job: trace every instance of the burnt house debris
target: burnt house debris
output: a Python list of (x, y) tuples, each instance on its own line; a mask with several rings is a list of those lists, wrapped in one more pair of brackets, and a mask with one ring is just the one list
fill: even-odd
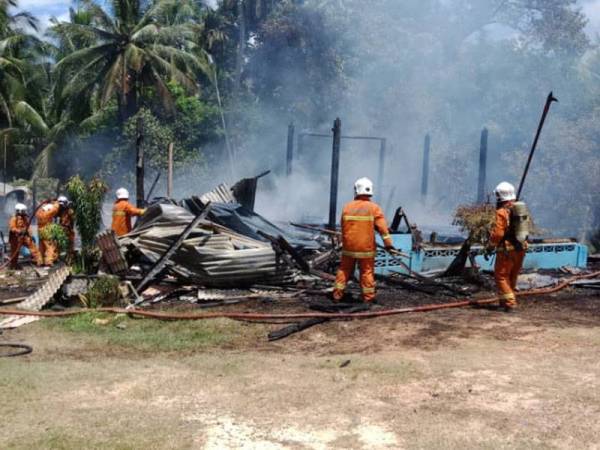
[[(403, 312), (424, 311), (491, 303), (493, 299), (477, 296), (490, 290), (493, 283), (480, 272), (492, 270), (493, 262), (486, 259), (481, 245), (473, 245), (466, 251), (463, 246), (464, 236), (432, 233), (428, 236), (410, 219), (405, 209), (397, 207), (391, 221), (390, 232), (394, 250), (385, 249), (378, 236), (375, 270), (381, 302), (373, 307), (355, 302), (360, 293), (356, 280), (351, 280), (346, 297), (336, 305), (329, 299), (341, 253), (341, 236), (336, 222), (341, 144), (344, 139), (379, 141), (378, 195), (384, 196), (383, 181), (386, 152), (386, 138), (378, 137), (341, 135), (341, 121), (336, 119), (331, 133), (298, 132), (298, 153), (303, 153), (303, 141), (309, 137), (332, 138), (329, 214), (327, 223), (275, 223), (254, 210), (258, 183), (269, 171), (241, 180), (230, 186), (224, 183), (207, 192), (178, 200), (171, 198), (150, 198), (158, 180), (158, 174), (144, 202), (148, 206), (130, 233), (118, 237), (110, 230), (99, 233), (96, 240), (102, 256), (99, 275), (107, 273), (120, 282), (122, 302), (128, 314), (152, 309), (158, 303), (190, 304), (199, 309), (258, 306), (303, 308), (292, 315), (298, 322), (277, 321), (286, 326), (270, 333), (267, 338), (274, 341), (335, 318), (364, 318)], [(598, 274), (580, 274), (587, 266), (587, 248), (572, 239), (539, 239), (530, 241), (525, 268), (534, 270), (570, 267), (568, 274), (578, 278), (571, 283), (579, 289), (598, 289)], [(74, 276), (65, 268), (60, 268), (45, 279), (37, 291), (16, 306), (33, 313), (44, 307), (60, 292), (69, 297), (81, 296), (94, 276)], [(488, 131), (483, 129), (480, 144), (480, 170), (477, 189), (478, 201), (483, 199), (486, 189), (486, 164)], [(427, 134), (424, 144), (421, 196), (424, 202), (430, 191), (428, 184), (431, 138)], [(293, 169), (295, 128), (292, 123), (288, 129), (286, 174), (291, 175)], [(14, 315), (6, 319), (0, 326), (13, 327), (35, 320), (35, 316)], [(248, 311), (241, 313), (218, 312), (224, 317), (257, 319)], [(462, 261), (458, 271), (447, 271), (455, 260)], [(418, 306), (419, 299), (427, 298), (430, 305)], [(563, 287), (572, 284), (565, 281), (556, 285)]]
[(191, 283), (208, 287), (243, 287), (261, 283), (277, 286), (289, 285), (310, 271), (306, 259), (332, 246), (328, 239), (314, 239), (313, 234), (289, 227), (284, 229), (253, 211), (257, 179), (268, 173), (242, 180), (231, 188), (225, 184), (218, 185), (213, 191), (181, 200), (177, 205), (173, 201), (158, 202), (150, 206), (130, 233), (118, 239), (106, 239), (105, 234), (99, 239), (104, 261), (114, 274), (122, 273), (121, 253), (132, 269), (144, 273), (144, 278), (136, 287), (141, 290), (154, 280), (168, 274), (183, 283)]

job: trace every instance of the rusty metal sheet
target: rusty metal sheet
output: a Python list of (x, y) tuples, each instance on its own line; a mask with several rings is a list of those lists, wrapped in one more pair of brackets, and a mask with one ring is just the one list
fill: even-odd
[(97, 243), (102, 252), (102, 256), (104, 261), (108, 266), (111, 272), (115, 274), (125, 273), (128, 269), (128, 265), (120, 248), (116, 235), (113, 230), (107, 230), (97, 235)]
[[(60, 289), (70, 274), (70, 267), (66, 266), (62, 266), (51, 274), (46, 282), (35, 292), (25, 300), (15, 306), (15, 308), (24, 310), (37, 311), (41, 310), (54, 296)], [(27, 316), (9, 316), (0, 322), (0, 329), (15, 328), (19, 326), (39, 320), (39, 317)]]

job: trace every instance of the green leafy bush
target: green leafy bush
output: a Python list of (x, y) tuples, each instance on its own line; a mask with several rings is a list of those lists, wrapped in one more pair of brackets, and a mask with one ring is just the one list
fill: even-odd
[(41, 239), (46, 240), (54, 241), (57, 243), (59, 251), (67, 251), (69, 244), (69, 240), (62, 226), (55, 223), (51, 223), (46, 226), (41, 230), (39, 234)]
[(117, 277), (106, 275), (98, 278), (89, 289), (86, 296), (89, 302), (89, 306), (93, 308), (107, 306), (114, 306), (120, 301), (119, 280)]
[(81, 254), (81, 262), (84, 270), (90, 271), (91, 267), (98, 258), (98, 252), (95, 246), (95, 238), (100, 228), (101, 222), (102, 204), (108, 188), (105, 182), (95, 176), (87, 185), (78, 175), (70, 179), (66, 185), (68, 194), (73, 202), (73, 208), (75, 212), (76, 224), (78, 230), (81, 238), (82, 247)]

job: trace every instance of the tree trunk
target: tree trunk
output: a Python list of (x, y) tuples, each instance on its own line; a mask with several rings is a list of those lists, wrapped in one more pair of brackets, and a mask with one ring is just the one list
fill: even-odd
[(243, 67), (246, 41), (246, 32), (245, 5), (244, 0), (238, 0), (237, 7), (239, 27), (239, 37), (235, 76), (234, 89), (236, 99), (239, 99), (241, 84), (242, 69)]
[(142, 117), (138, 117), (136, 127), (137, 130), (136, 135), (136, 203), (138, 208), (142, 208), (145, 206), (144, 183), (144, 160), (143, 137), (143, 124)]

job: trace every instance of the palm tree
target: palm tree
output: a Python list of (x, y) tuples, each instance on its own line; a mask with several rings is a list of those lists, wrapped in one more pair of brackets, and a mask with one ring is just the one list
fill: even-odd
[(0, 132), (2, 148), (5, 152), (10, 145), (11, 151), (33, 153), (44, 145), (44, 138), (48, 130), (45, 122), (42, 118), (45, 114), (49, 84), (48, 64), (45, 60), (46, 45), (35, 36), (27, 33), (27, 27), (37, 32), (37, 20), (26, 11), (14, 15), (10, 13), (9, 8), (17, 6), (14, 0), (0, 0), (0, 121), (2, 128)]
[(10, 14), (9, 8), (17, 6), (15, 0), (0, 0), (0, 112), (8, 128), (12, 128), (14, 120), (16, 104), (25, 100), (26, 92), (27, 78), (31, 73), (31, 65), (35, 57), (35, 50), (39, 49), (39, 40), (15, 27), (24, 21), (33, 28), (37, 30), (37, 21), (28, 12), (22, 12), (15, 15)]
[(195, 43), (193, 29), (182, 20), (173, 20), (173, 10), (181, 11), (192, 2), (172, 0), (157, 0), (146, 8), (140, 0), (112, 0), (112, 15), (92, 1), (85, 2), (81, 7), (90, 17), (89, 23), (62, 23), (54, 25), (53, 30), (80, 42), (93, 37), (91, 42), (63, 57), (56, 65), (54, 97), (62, 107), (70, 107), (87, 99), (96, 100), (100, 110), (117, 97), (121, 121), (125, 121), (138, 111), (140, 94), (148, 87), (152, 87), (167, 111), (172, 109), (172, 100), (166, 82), (172, 79), (193, 93), (197, 88), (197, 77), (200, 72), (209, 73), (210, 67)]

